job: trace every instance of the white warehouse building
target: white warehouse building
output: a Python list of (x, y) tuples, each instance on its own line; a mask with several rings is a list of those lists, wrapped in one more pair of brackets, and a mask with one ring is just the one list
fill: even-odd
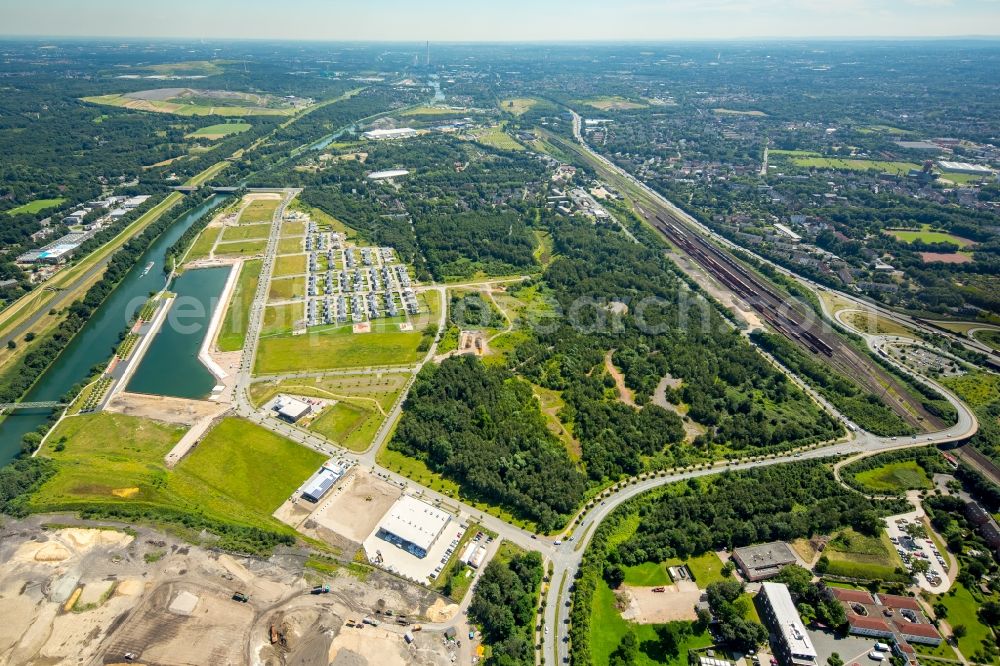
[(424, 558), (451, 519), (451, 514), (428, 504), (414, 497), (404, 494), (396, 501), (379, 526), (376, 536), (420, 558)]
[(415, 129), (409, 128), (399, 128), (395, 129), (378, 129), (367, 131), (363, 133), (364, 138), (376, 140), (384, 140), (410, 138), (415, 136), (419, 133)]

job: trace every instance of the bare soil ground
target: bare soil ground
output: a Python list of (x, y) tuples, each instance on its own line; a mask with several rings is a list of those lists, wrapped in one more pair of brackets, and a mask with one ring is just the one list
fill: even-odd
[[(148, 528), (136, 527), (135, 536), (111, 529), (89, 529), (96, 524), (61, 515), (58, 519), (81, 527), (43, 529), (44, 517), (35, 516), (5, 523), (0, 534), (0, 663), (62, 665), (123, 663), (128, 652), (137, 654), (136, 663), (167, 665), (260, 663), (269, 665), (329, 663), (334, 656), (341, 663), (378, 665), (388, 663), (449, 664), (451, 655), (442, 638), (443, 625), (427, 626), (417, 636), (416, 647), (407, 647), (402, 635), (407, 628), (388, 619), (377, 629), (353, 630), (361, 640), (348, 633), (340, 639), (346, 620), (378, 616), (376, 611), (392, 610), (395, 618), (404, 613), (410, 622), (427, 623), (431, 610), (444, 604), (442, 597), (377, 570), (357, 578), (345, 567), (326, 577), (303, 566), (307, 553), (289, 548), (265, 560), (243, 558), (206, 550)], [(330, 594), (309, 595), (311, 585), (328, 581)], [(230, 599), (235, 590), (250, 595), (248, 604)], [(273, 624), (282, 638), (275, 646), (269, 641)], [(65, 607), (75, 591), (83, 589), (70, 612)]]
[(623, 618), (641, 624), (657, 624), (680, 620), (693, 621), (697, 619), (695, 607), (701, 596), (701, 592), (693, 581), (680, 581), (676, 584), (664, 586), (665, 592), (653, 592), (653, 587), (623, 587), (623, 591), (629, 602), (627, 607), (622, 613)]
[(111, 412), (152, 419), (163, 422), (184, 425), (191, 425), (204, 418), (217, 416), (229, 408), (216, 402), (122, 392), (113, 398), (106, 409)]
[(401, 494), (401, 489), (386, 482), (355, 466), (344, 480), (316, 505), (300, 499), (286, 502), (273, 516), (305, 533), (329, 542), (331, 532), (353, 543), (356, 547), (368, 537), (381, 519)]
[(612, 358), (614, 350), (610, 350), (606, 355), (604, 361), (605, 369), (614, 380), (618, 391), (619, 400), (633, 407), (637, 406), (633, 397), (632, 391), (626, 386), (623, 374), (617, 368), (613, 363)]

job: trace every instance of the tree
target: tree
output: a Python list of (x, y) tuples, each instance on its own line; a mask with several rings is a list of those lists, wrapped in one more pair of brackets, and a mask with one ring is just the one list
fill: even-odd
[(952, 632), (956, 639), (961, 639), (967, 635), (967, 628), (965, 624), (959, 624), (952, 627)]
[(833, 652), (830, 656), (827, 661), (827, 666), (844, 666), (844, 661), (837, 652)]
[(1000, 626), (1000, 603), (991, 600), (986, 602), (981, 605), (977, 612), (979, 619), (985, 624), (992, 627)]
[(17, 344), (13, 339), (9, 339), (7, 343), (7, 347), (12, 350), (16, 348)]
[(727, 560), (723, 566), (721, 572), (723, 576), (728, 578), (732, 576), (732, 575), (735, 570), (735, 564), (731, 560)]
[(633, 631), (630, 629), (623, 637), (614, 652), (610, 655), (609, 666), (632, 666), (636, 661), (638, 654), (639, 646), (638, 641)]
[(828, 571), (829, 567), (829, 558), (824, 554), (819, 557), (814, 568), (815, 573), (822, 575)]
[(606, 566), (604, 572), (604, 578), (608, 585), (613, 589), (617, 589), (623, 584), (625, 577), (625, 571), (620, 565), (614, 564), (615, 565)]

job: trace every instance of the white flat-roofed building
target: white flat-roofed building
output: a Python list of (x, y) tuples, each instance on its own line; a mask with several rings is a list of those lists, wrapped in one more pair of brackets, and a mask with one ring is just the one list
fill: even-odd
[(373, 172), (367, 175), (368, 178), (374, 180), (390, 179), (405, 176), (409, 174), (409, 171), (405, 169), (394, 169), (392, 170), (388, 170)]
[(790, 228), (784, 224), (776, 223), (772, 226), (776, 229), (794, 242), (797, 242), (801, 240), (801, 236), (796, 233)]
[(403, 494), (396, 502), (382, 520), (377, 532), (378, 537), (403, 549), (420, 558), (424, 558), (452, 517), (450, 514), (411, 496)]
[(817, 662), (817, 652), (806, 631), (786, 585), (772, 582), (763, 582), (761, 586), (765, 616), (777, 636), (780, 655), (784, 663), (796, 666), (815, 666)]
[(414, 129), (410, 128), (398, 128), (394, 129), (378, 129), (367, 131), (363, 133), (364, 138), (376, 140), (385, 140), (409, 138), (417, 136), (418, 132)]
[(290, 422), (294, 423), (311, 412), (312, 406), (305, 402), (288, 396), (281, 396), (275, 403), (274, 408), (280, 418)]
[(974, 164), (964, 162), (946, 161), (938, 161), (938, 165), (942, 170), (951, 172), (976, 175), (987, 176), (991, 175), (993, 171), (989, 166)]

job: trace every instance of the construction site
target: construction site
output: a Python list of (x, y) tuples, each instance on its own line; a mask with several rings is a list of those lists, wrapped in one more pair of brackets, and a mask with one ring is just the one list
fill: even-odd
[(451, 664), (457, 647), (444, 634), (449, 625), (439, 610), (446, 605), (439, 595), (384, 573), (288, 549), (265, 560), (237, 557), (197, 547), (149, 529), (125, 530), (90, 525), (45, 527), (40, 516), (4, 525), (0, 550), (0, 615), (6, 619), (0, 629), (0, 663), (185, 665), (192, 664), (324, 664), (381, 666), (385, 664)]

